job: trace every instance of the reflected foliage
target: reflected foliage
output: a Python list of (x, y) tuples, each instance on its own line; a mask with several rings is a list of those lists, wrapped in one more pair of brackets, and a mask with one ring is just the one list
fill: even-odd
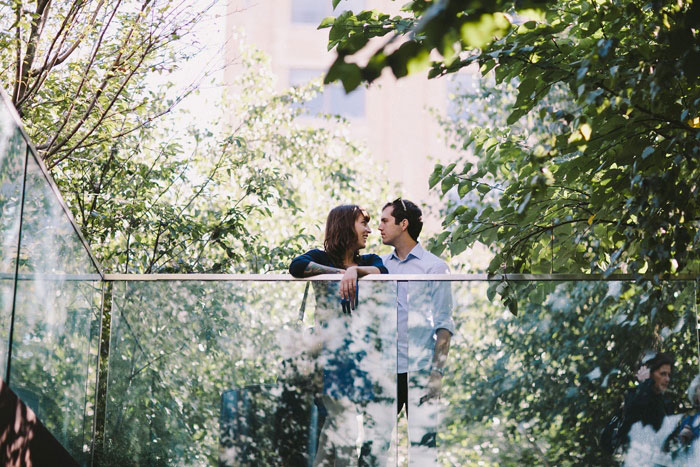
[(474, 306), (456, 316), (465, 340), (451, 349), (451, 369), (447, 392), (450, 408), (442, 438), (446, 459), (461, 465), (483, 461), (491, 465), (606, 465), (621, 461), (621, 456), (612, 457), (599, 446), (600, 433), (611, 417), (619, 412), (625, 397), (637, 384), (635, 375), (646, 351), (654, 349), (672, 353), (677, 358), (668, 395), (673, 402), (674, 414), (690, 409), (685, 392), (698, 367), (694, 282), (666, 283), (661, 287), (631, 283), (580, 282), (576, 283), (531, 283), (514, 285), (520, 300), (521, 314), (515, 317), (506, 311), (488, 304), (483, 296), (479, 299), (477, 290), (471, 290)]
[(0, 375), (4, 376), (7, 362), (7, 347), (10, 325), (9, 319), (11, 315), (14, 285), (14, 276), (16, 271), (17, 249), (19, 232), (23, 174), (26, 155), (26, 145), (5, 106), (0, 102), (0, 364), (2, 368)]
[[(320, 376), (344, 374), (349, 363), (357, 367), (353, 375), (363, 373), (376, 401), (381, 396), (391, 408), (395, 368), (395, 345), (389, 329), (396, 329), (390, 313), (395, 283), (361, 284), (360, 303), (352, 319), (342, 314), (335, 284), (316, 283), (316, 293), (309, 295), (307, 323), (315, 323), (313, 332), (296, 322), (305, 283), (148, 282), (130, 282), (114, 284), (113, 319), (104, 453), (100, 462), (106, 465), (129, 465), (216, 464), (220, 460), (226, 465), (275, 465), (281, 459), (314, 458), (328, 409), (320, 400), (322, 394), (351, 393), (356, 414), (366, 397), (357, 397), (355, 380), (348, 385), (337, 379), (320, 380)], [(323, 301), (330, 300), (335, 306), (327, 308)]]

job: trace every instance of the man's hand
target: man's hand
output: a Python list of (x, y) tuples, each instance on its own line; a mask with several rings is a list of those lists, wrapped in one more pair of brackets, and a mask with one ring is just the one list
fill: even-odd
[(342, 300), (348, 300), (350, 307), (353, 311), (356, 306), (357, 285), (358, 277), (357, 266), (352, 266), (345, 270), (340, 283), (340, 296)]
[(643, 382), (650, 378), (650, 372), (649, 368), (645, 365), (642, 365), (638, 371), (636, 375), (637, 378), (639, 382)]
[(422, 397), (419, 401), (419, 406), (432, 399), (439, 399), (441, 394), (442, 384), (442, 375), (436, 371), (432, 371), (430, 375), (429, 381), (427, 385), (427, 394)]

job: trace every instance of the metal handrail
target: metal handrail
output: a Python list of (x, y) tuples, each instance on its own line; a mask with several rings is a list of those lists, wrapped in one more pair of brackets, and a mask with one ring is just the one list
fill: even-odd
[[(515, 282), (532, 281), (633, 281), (637, 280), (688, 281), (700, 280), (700, 276), (689, 274), (684, 274), (669, 276), (659, 276), (624, 274), (613, 274), (606, 276), (602, 274), (450, 274), (372, 274), (358, 279), (362, 281), (441, 281), (460, 282), (511, 281)], [(104, 274), (104, 280), (108, 282), (131, 281), (200, 281), (245, 282), (293, 282), (316, 281), (338, 281), (343, 277), (339, 274), (326, 274), (305, 278), (295, 278), (288, 274), (213, 274), (187, 273), (185, 274)]]

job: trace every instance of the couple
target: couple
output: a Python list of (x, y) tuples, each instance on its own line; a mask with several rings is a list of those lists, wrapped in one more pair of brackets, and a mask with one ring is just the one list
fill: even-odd
[[(359, 460), (360, 465), (386, 465), (397, 415), (405, 406), (409, 430), (409, 457), (411, 465), (437, 465), (436, 441), (440, 394), (445, 365), (451, 337), (454, 331), (450, 282), (425, 281), (418, 282), (398, 281), (392, 303), (396, 311), (396, 317), (387, 316), (385, 320), (395, 326), (392, 330), (397, 347), (396, 361), (383, 367), (392, 369), (396, 386), (387, 391), (392, 397), (380, 397), (382, 390), (376, 391), (376, 381), (384, 378), (372, 375), (369, 385), (365, 373), (354, 368), (352, 353), (347, 351), (349, 345), (336, 344), (332, 359), (341, 354), (346, 358), (346, 364), (325, 365), (323, 402), (328, 414), (322, 430), (314, 466), (358, 465), (353, 426), (358, 410), (362, 414), (364, 435)], [(400, 198), (383, 206), (379, 227), (383, 243), (394, 247), (394, 251), (382, 258), (374, 254), (360, 255), (358, 251), (365, 247), (367, 237), (371, 232), (368, 213), (357, 205), (345, 205), (334, 208), (328, 215), (323, 250), (312, 250), (294, 259), (290, 266), (290, 273), (296, 277), (308, 277), (320, 274), (343, 274), (338, 290), (343, 306), (335, 305), (335, 322), (344, 322), (346, 327), (332, 335), (335, 341), (343, 340), (343, 329), (347, 329), (357, 302), (357, 279), (368, 274), (445, 274), (449, 272), (446, 262), (423, 249), (417, 240), (423, 226), (421, 209), (411, 202)], [(343, 381), (347, 390), (338, 390), (338, 384), (328, 385), (327, 380)]]

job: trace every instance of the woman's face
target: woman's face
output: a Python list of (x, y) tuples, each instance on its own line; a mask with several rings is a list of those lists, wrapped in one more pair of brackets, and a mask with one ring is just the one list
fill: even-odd
[(653, 390), (657, 393), (662, 393), (666, 391), (670, 382), (671, 368), (669, 364), (664, 364), (650, 374), (654, 382)]
[(355, 229), (357, 237), (357, 249), (365, 248), (367, 236), (371, 233), (371, 229), (369, 228), (368, 221), (364, 215), (362, 214), (357, 216), (355, 223)]

